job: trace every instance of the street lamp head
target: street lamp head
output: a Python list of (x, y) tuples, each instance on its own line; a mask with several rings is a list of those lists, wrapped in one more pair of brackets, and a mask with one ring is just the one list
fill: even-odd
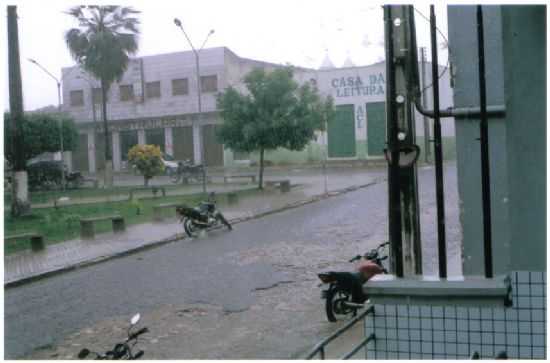
[(209, 35), (210, 35), (214, 34), (215, 30), (213, 29), (211, 29), (209, 33)]
[(27, 59), (32, 63), (37, 64), (36, 60), (29, 58)]
[(181, 27), (181, 25), (182, 25), (180, 20), (178, 18), (174, 18), (174, 22), (176, 26)]

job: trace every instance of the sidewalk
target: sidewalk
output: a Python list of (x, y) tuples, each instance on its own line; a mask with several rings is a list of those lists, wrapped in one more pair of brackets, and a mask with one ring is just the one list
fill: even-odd
[[(105, 260), (185, 238), (181, 224), (174, 218), (165, 222), (144, 224), (129, 226), (124, 233), (116, 235), (112, 233), (98, 234), (94, 240), (85, 240), (77, 239), (50, 245), (44, 250), (40, 252), (24, 251), (5, 257), (5, 271), (4, 282), (5, 286), (13, 286), (40, 278)], [(383, 180), (386, 174), (385, 169), (365, 169), (330, 172), (326, 179), (328, 194), (325, 194), (325, 178), (317, 173), (297, 169), (286, 176), (293, 186), (290, 192), (282, 194), (279, 190), (268, 189), (255, 195), (241, 196), (237, 205), (229, 206), (220, 203), (220, 208), (226, 217), (234, 224), (286, 209), (293, 208), (325, 198), (361, 188)]]

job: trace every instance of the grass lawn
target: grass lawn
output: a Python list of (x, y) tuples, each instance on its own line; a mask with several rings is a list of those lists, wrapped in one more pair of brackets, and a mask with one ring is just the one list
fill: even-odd
[[(129, 201), (107, 202), (79, 205), (69, 205), (56, 208), (45, 208), (33, 209), (32, 215), (13, 219), (7, 213), (4, 217), (5, 235), (13, 235), (31, 231), (43, 234), (47, 245), (79, 237), (80, 231), (79, 219), (84, 218), (118, 214), (124, 217), (127, 226), (152, 221), (153, 206), (162, 203), (179, 203), (193, 205), (204, 199), (202, 193), (193, 195), (158, 197)], [(4, 253), (8, 254), (30, 248), (30, 241), (23, 239), (4, 246)], [(97, 233), (112, 231), (111, 220), (107, 220), (95, 223), (95, 229)], [(254, 189), (236, 192), (242, 195), (255, 193)], [(174, 216), (174, 209), (165, 209), (163, 213)], [(224, 199), (223, 193), (218, 193), (218, 202)], [(137, 212), (139, 207), (139, 215)]]
[[(29, 193), (30, 202), (35, 204), (44, 203), (51, 203), (62, 195), (74, 199), (90, 198), (99, 197), (128, 196), (131, 190), (141, 188), (144, 186), (122, 186), (120, 187), (113, 187), (108, 189), (98, 188), (90, 188), (68, 189), (64, 192), (58, 191), (33, 191)], [(167, 191), (181, 189), (183, 185), (166, 185), (161, 187)], [(11, 202), (11, 193), (4, 192), (4, 201), (5, 205), (9, 205)], [(158, 195), (161, 195), (160, 187), (156, 187), (159, 188)]]

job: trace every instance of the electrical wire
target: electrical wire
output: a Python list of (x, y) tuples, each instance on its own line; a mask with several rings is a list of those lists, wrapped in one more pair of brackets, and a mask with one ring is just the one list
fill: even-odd
[[(436, 26), (436, 29), (441, 36), (444, 40), (447, 48), (448, 53), (447, 62), (444, 69), (438, 77), (438, 80), (442, 78), (442, 77), (446, 72), (449, 67), (451, 54), (451, 49), (450, 49), (448, 40), (440, 29)], [(430, 23), (430, 19), (417, 9), (417, 8), (413, 7), (414, 10), (423, 18)], [(432, 83), (422, 89), (420, 92), (423, 95), (424, 91), (432, 87), (433, 85), (433, 80)], [(452, 77), (452, 73), (450, 76)]]

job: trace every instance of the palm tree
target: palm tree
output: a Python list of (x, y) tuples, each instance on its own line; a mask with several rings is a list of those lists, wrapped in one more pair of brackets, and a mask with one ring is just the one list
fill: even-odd
[(112, 186), (112, 160), (107, 123), (107, 93), (112, 83), (119, 80), (126, 71), (130, 56), (136, 53), (138, 48), (139, 20), (133, 15), (141, 13), (131, 7), (111, 6), (74, 6), (67, 13), (75, 18), (78, 22), (78, 27), (70, 29), (65, 33), (65, 41), (74, 60), (86, 71), (100, 81), (102, 97), (101, 101), (104, 126), (105, 144), (105, 184)]

